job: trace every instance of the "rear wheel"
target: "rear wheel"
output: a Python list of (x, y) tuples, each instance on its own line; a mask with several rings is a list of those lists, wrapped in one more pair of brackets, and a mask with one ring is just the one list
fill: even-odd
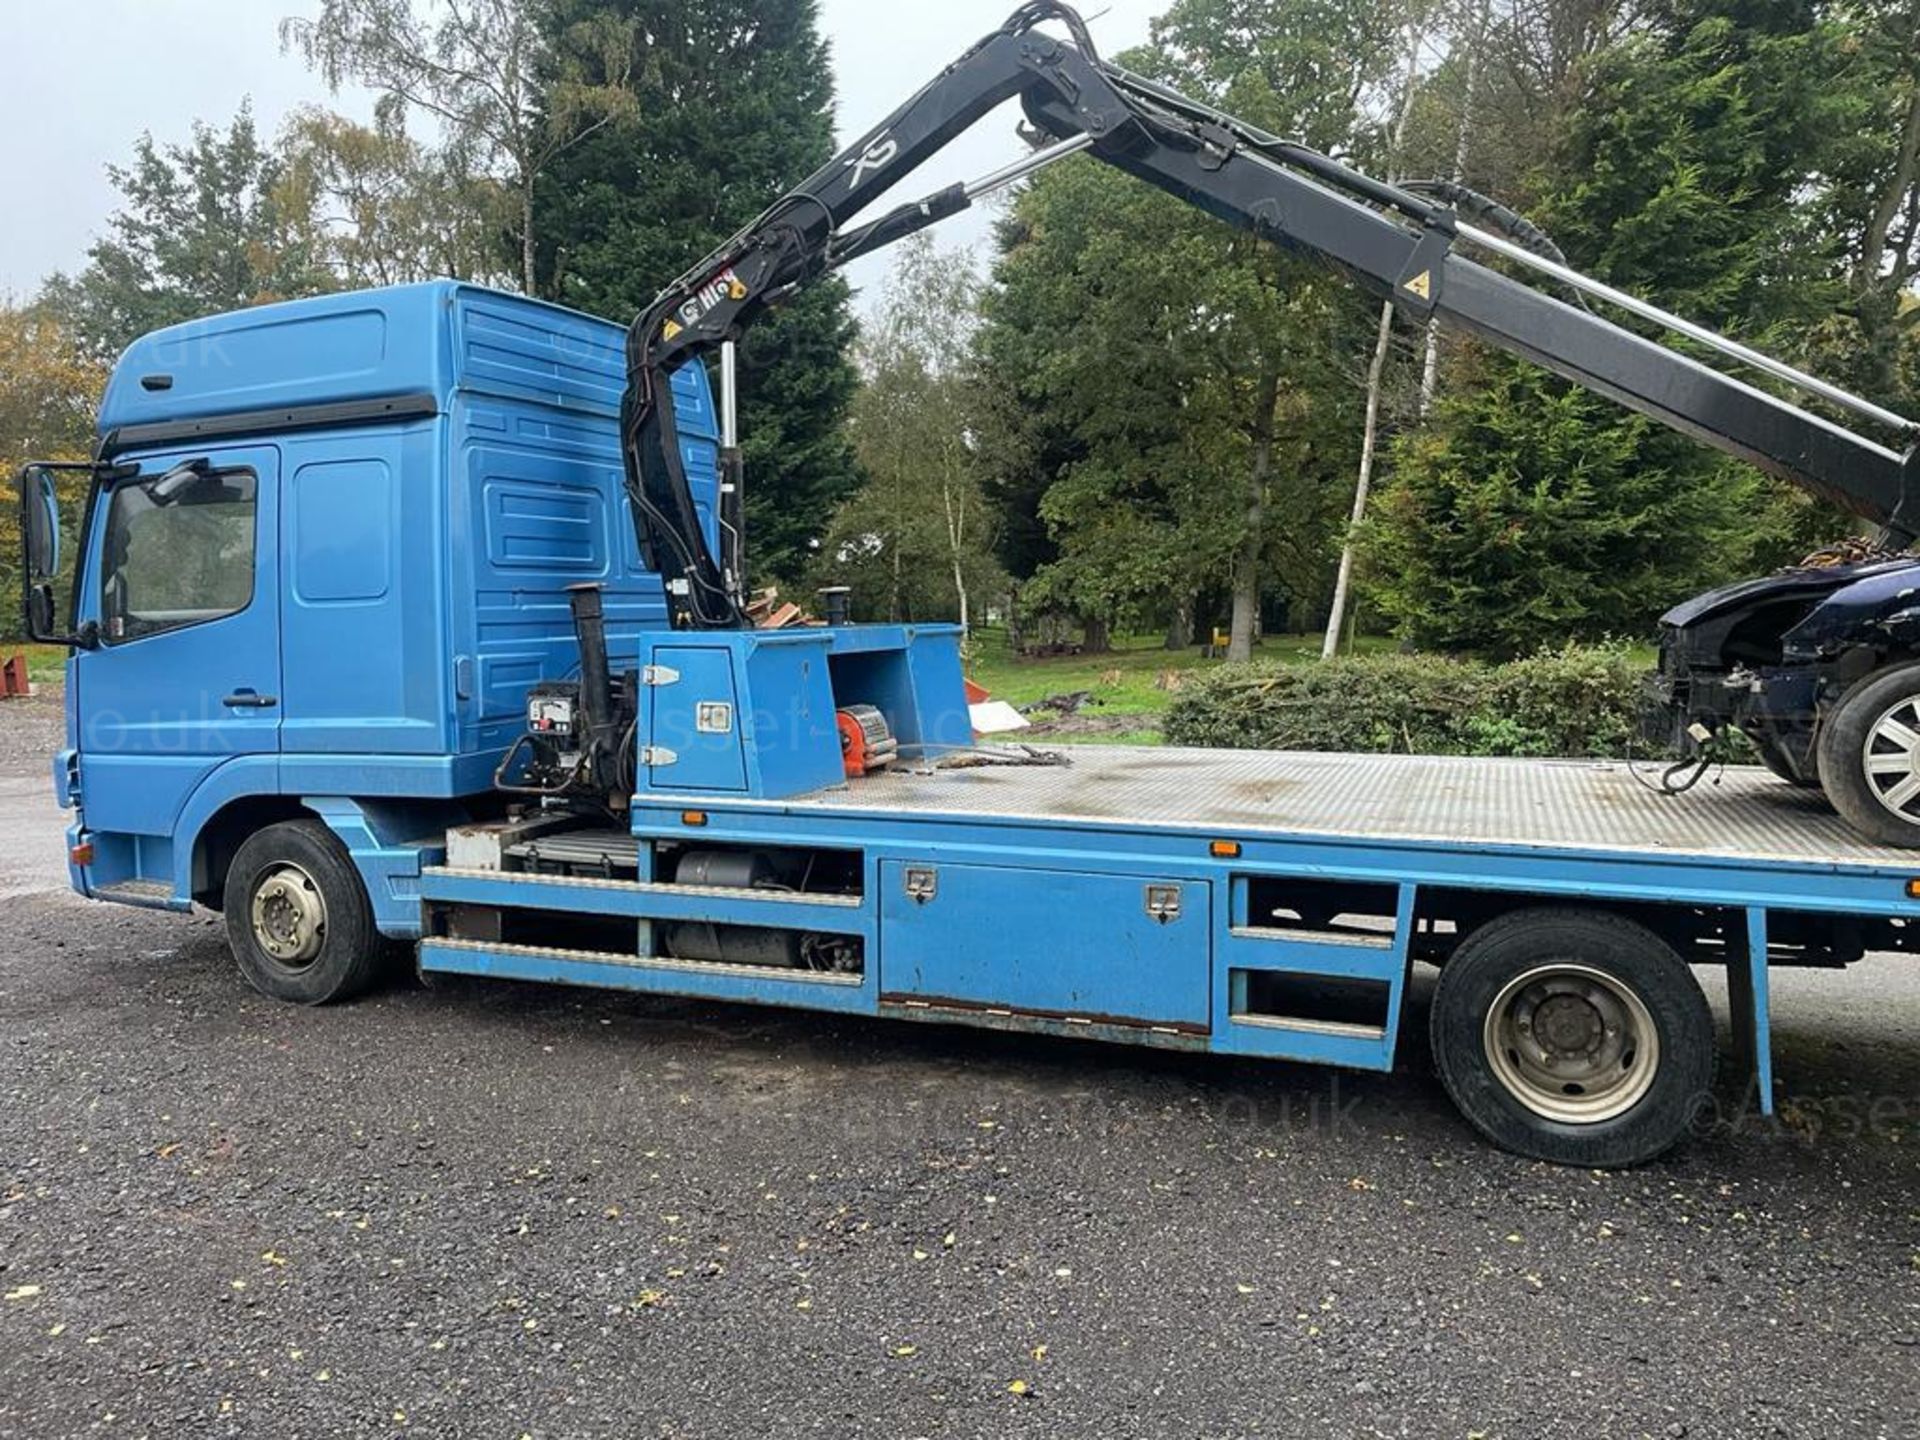
[(1885, 670), (1852, 687), (1825, 721), (1819, 744), (1819, 769), (1823, 787), (1834, 808), (1862, 835), (1889, 845), (1920, 849), (1920, 664), (1908, 664)]
[(1505, 1149), (1556, 1163), (1606, 1168), (1633, 1165), (1655, 1157), (1682, 1138), (1711, 1089), (1715, 1058), (1713, 1024), (1704, 995), (1681, 958), (1652, 932), (1631, 921), (1599, 911), (1539, 910), (1511, 914), (1480, 929), (1455, 952), (1438, 982), (1431, 1020), (1434, 1053), (1444, 1084), (1466, 1119)]
[(229, 944), (242, 974), (257, 991), (275, 999), (314, 1006), (348, 998), (364, 991), (376, 974), (384, 950), (364, 887), (344, 847), (323, 822), (299, 819), (269, 826), (245, 840), (236, 855), (225, 880), (224, 902)]

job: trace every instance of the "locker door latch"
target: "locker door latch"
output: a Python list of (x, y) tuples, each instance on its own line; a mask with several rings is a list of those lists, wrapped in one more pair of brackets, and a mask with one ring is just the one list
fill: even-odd
[(1150, 884), (1145, 887), (1145, 911), (1149, 917), (1162, 924), (1171, 923), (1180, 917), (1182, 906), (1182, 893), (1180, 885)]
[(904, 878), (905, 892), (909, 898), (917, 903), (924, 904), (933, 899), (937, 892), (937, 875), (934, 869), (926, 867), (911, 867), (906, 869)]

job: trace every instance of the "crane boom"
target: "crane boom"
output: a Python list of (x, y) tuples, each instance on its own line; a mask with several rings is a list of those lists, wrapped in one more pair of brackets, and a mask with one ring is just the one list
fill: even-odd
[[(1073, 153), (1086, 153), (1288, 250), (1332, 265), (1417, 320), (1430, 319), (1485, 340), (1802, 488), (1882, 528), (1891, 544), (1910, 545), (1920, 529), (1920, 424), (1588, 278), (1411, 190), (1384, 184), (1308, 148), (1292, 144), (1100, 59), (1078, 14), (1057, 0), (1032, 0), (900, 107), (661, 294), (630, 330), (623, 438), (628, 488), (644, 553), (666, 580), (677, 625), (725, 629), (743, 624), (740, 557), (714, 555), (705, 542), (681, 461), (669, 379), (673, 371), (720, 348), (793, 291), (819, 276), (967, 208), (981, 196)], [(972, 186), (955, 185), (852, 229), (843, 228), (993, 108), (1015, 97), (1046, 142), (1034, 155)], [(1888, 432), (1886, 443), (1673, 349), (1467, 254), (1468, 249), (1519, 265), (1557, 285), (1592, 294), (1846, 410)], [(1049, 20), (1065, 26), (1065, 39), (1037, 28)]]

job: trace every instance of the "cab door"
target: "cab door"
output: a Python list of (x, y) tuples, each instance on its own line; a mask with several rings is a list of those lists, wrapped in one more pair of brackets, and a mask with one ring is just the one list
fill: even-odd
[(77, 652), (72, 672), (83, 821), (97, 841), (92, 887), (171, 877), (173, 828), (187, 798), (217, 768), (236, 757), (274, 755), (279, 751), (281, 672), (278, 536), (279, 455), (273, 446), (248, 446), (165, 454), (142, 460), (140, 475), (111, 484), (96, 499), (77, 609), (80, 620), (97, 624), (99, 644)]

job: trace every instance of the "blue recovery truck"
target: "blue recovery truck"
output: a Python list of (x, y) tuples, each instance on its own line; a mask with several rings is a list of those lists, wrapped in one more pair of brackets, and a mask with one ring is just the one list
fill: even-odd
[[(1920, 533), (1920, 425), (1579, 275), (1518, 217), (1456, 186), (1389, 187), (1102, 60), (1069, 6), (1036, 0), (672, 286), (628, 328), (450, 282), (280, 304), (157, 332), (126, 352), (105, 394), (71, 564), (61, 561), (60, 465), (29, 465), (21, 480), (28, 633), (70, 647), (67, 747), (54, 763), (76, 889), (104, 901), (222, 910), (239, 969), (264, 994), (318, 1004), (364, 989), (390, 940), (413, 942), (420, 969), (975, 1025), (1381, 1070), (1395, 1063), (1412, 966), (1440, 966), (1429, 1022), (1438, 1072), (1465, 1117), (1494, 1141), (1527, 1155), (1596, 1167), (1644, 1161), (1680, 1139), (1714, 1084), (1715, 1028), (1693, 966), (1721, 966), (1759, 1109), (1772, 1108), (1769, 977), (1776, 965), (1836, 966), (1920, 940), (1920, 561), (1895, 555)], [(1655, 719), (1686, 745), (1739, 725), (1769, 765), (1685, 793), (1705, 760), (1666, 767), (1650, 788), (1624, 765), (1103, 748), (1056, 757), (975, 744), (955, 626), (834, 624), (763, 630), (748, 611), (732, 358), (737, 337), (796, 288), (1071, 155), (1110, 164), (1290, 250), (1325, 259), (1405, 312), (1501, 345), (1882, 525), (1885, 546), (1700, 599), (1668, 616)], [(1012, 167), (862, 220), (889, 189), (978, 118), (1017, 97), (1038, 145)], [(1606, 319), (1586, 302), (1622, 307), (1879, 428), (1875, 439)]]
[[(623, 331), (517, 297), (446, 283), (274, 305), (161, 332), (135, 344), (112, 376), (78, 549), (67, 683), (68, 745), (53, 764), (77, 891), (104, 901), (223, 910), (242, 973), (266, 994), (310, 1003), (348, 997), (371, 980), (387, 940), (414, 942), (420, 969), (1014, 1029), (1380, 1070), (1394, 1065), (1411, 966), (1442, 964), (1432, 1021), (1439, 1070), (1468, 1117), (1503, 1145), (1560, 1160), (1606, 1165), (1644, 1159), (1678, 1137), (1713, 1077), (1714, 1030), (1691, 964), (1725, 967), (1762, 1108), (1769, 1106), (1768, 977), (1774, 964), (1841, 965), (1870, 949), (1913, 949), (1920, 861), (1857, 837), (1813, 796), (1754, 770), (1686, 799), (1649, 792), (1619, 765), (1094, 748), (1049, 763), (973, 744), (956, 627), (931, 625), (704, 631), (671, 628), (666, 593), (625, 523), (619, 439)], [(590, 806), (542, 797), (582, 754), (580, 610), (604, 632), (608, 688), (632, 695), (623, 803)], [(704, 371), (676, 377), (681, 452), (702, 522), (718, 544), (720, 445)]]

